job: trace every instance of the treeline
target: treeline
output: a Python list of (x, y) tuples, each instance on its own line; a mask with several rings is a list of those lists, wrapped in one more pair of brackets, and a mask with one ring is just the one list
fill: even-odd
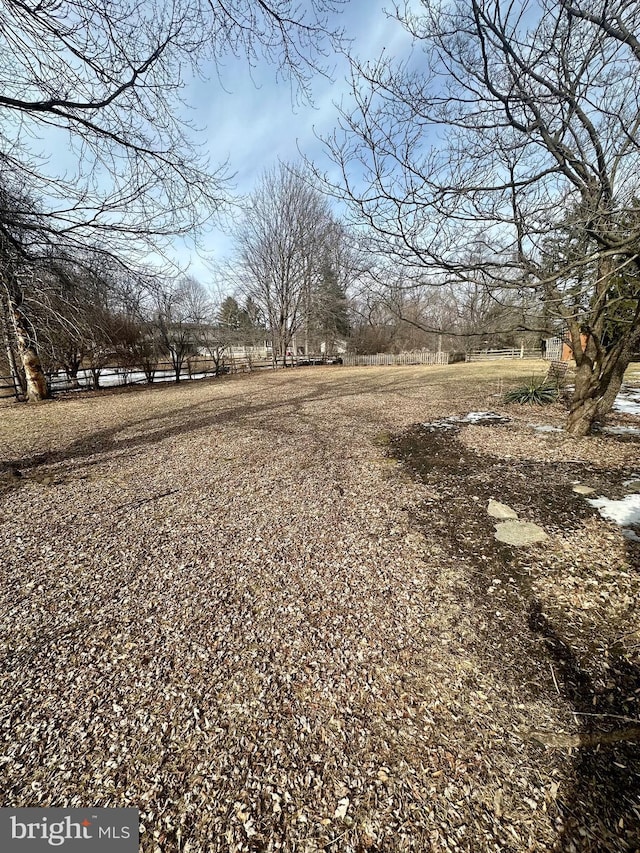
[(192, 278), (169, 279), (133, 271), (102, 258), (92, 258), (80, 263), (42, 260), (29, 266), (23, 263), (11, 283), (10, 298), (5, 288), (0, 304), (0, 318), (4, 340), (0, 373), (11, 378), (24, 399), (42, 399), (49, 394), (48, 378), (63, 371), (72, 387), (77, 386), (79, 370), (89, 371), (95, 388), (99, 387), (101, 373), (108, 365), (141, 370), (151, 383), (159, 363), (170, 361), (178, 382), (186, 358), (199, 353), (219, 360), (224, 343), (216, 336), (214, 308), (209, 292)]
[[(194, 242), (209, 222), (218, 222), (231, 205), (230, 177), (224, 166), (210, 166), (201, 137), (184, 117), (183, 88), (187, 79), (208, 73), (214, 80), (219, 66), (229, 55), (245, 57), (250, 67), (259, 56), (270, 63), (279, 79), (290, 80), (294, 93), (308, 98), (313, 74), (325, 72), (326, 53), (343, 47), (342, 33), (333, 16), (340, 10), (340, 0), (316, 0), (286, 9), (279, 3), (232, 0), (221, 5), (195, 0), (178, 0), (168, 5), (160, 1), (114, 0), (106, 9), (73, 0), (32, 6), (8, 0), (0, 30), (0, 68), (4, 82), (0, 98), (0, 326), (6, 367), (23, 389), (26, 400), (41, 400), (47, 393), (46, 373), (60, 364), (72, 377), (80, 362), (90, 365), (96, 376), (108, 359), (135, 360), (151, 367), (158, 354), (169, 354), (176, 371), (189, 348), (196, 346), (195, 328), (203, 324), (201, 289), (190, 282), (148, 271), (149, 257), (168, 258), (169, 269), (172, 241), (179, 236)], [(52, 151), (64, 152), (65, 157), (52, 158)]]
[(268, 348), (274, 366), (282, 366), (299, 354), (333, 354), (343, 350), (359, 354), (427, 349), (465, 352), (482, 347), (538, 347), (540, 328), (545, 304), (525, 302), (509, 289), (500, 298), (480, 283), (437, 287), (415, 279), (409, 288), (368, 246), (333, 215), (326, 197), (293, 165), (284, 165), (265, 173), (234, 233), (236, 253), (218, 273), (218, 294), (192, 277), (175, 277), (118, 258), (113, 252), (88, 251), (77, 244), (28, 256), (3, 241), (4, 286), (0, 294), (0, 323), (4, 344), (0, 359), (0, 375), (10, 376), (23, 399), (42, 399), (49, 394), (48, 378), (63, 371), (71, 387), (77, 386), (79, 371), (89, 371), (95, 389), (106, 366), (141, 370), (151, 383), (160, 362), (170, 362), (177, 382), (187, 359), (198, 354), (212, 360), (216, 373), (223, 369), (226, 355), (235, 347)]

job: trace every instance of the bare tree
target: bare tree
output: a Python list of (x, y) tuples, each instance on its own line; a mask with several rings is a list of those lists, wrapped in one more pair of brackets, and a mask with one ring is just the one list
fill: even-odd
[[(465, 286), (478, 281), (500, 301), (505, 294), (521, 295), (524, 306), (545, 304), (542, 315), (554, 326), (559, 322), (569, 331), (576, 363), (576, 387), (567, 427), (574, 435), (584, 435), (610, 408), (640, 334), (638, 168), (640, 164), (640, 94), (636, 82), (640, 68), (640, 6), (619, 0), (525, 0), (514, 5), (492, 0), (447, 3), (425, 0), (420, 4), (397, 4), (395, 17), (414, 36), (416, 49), (403, 65), (386, 58), (366, 66), (353, 61), (353, 110), (342, 115), (342, 129), (327, 143), (342, 172), (341, 192), (377, 235), (379, 247), (405, 270), (407, 283)], [(537, 321), (528, 327), (529, 319), (518, 323), (523, 330), (548, 331)]]
[[(28, 398), (39, 399), (47, 393), (40, 376), (35, 330), (23, 310), (24, 283), (35, 263), (45, 257), (71, 256), (90, 247), (133, 264), (177, 233), (194, 238), (205, 223), (223, 209), (229, 197), (225, 166), (210, 168), (192, 128), (185, 121), (181, 94), (190, 73), (203, 72), (208, 61), (215, 65), (229, 54), (245, 58), (251, 66), (260, 56), (275, 65), (278, 74), (291, 82), (293, 92), (307, 96), (312, 74), (324, 72), (325, 45), (339, 46), (341, 34), (332, 23), (332, 15), (339, 10), (343, 0), (313, 0), (303, 6), (291, 0), (229, 0), (223, 4), (199, 0), (177, 0), (173, 2), (120, 0), (104, 5), (68, 0), (31, 4), (6, 0), (0, 31), (0, 73), (4, 82), (0, 94), (0, 268), (4, 300), (29, 385)], [(50, 165), (50, 151), (55, 147), (70, 152), (72, 165), (57, 170)], [(37, 295), (37, 278), (32, 277), (30, 293)]]
[(244, 217), (235, 234), (237, 257), (233, 260), (232, 273), (240, 290), (258, 306), (266, 319), (272, 342), (274, 365), (286, 363), (294, 335), (301, 327), (305, 311), (310, 304), (311, 294), (321, 276), (327, 238), (331, 230), (332, 220), (327, 200), (290, 167), (281, 164), (277, 169), (265, 172), (257, 188), (251, 196)]
[(328, 226), (324, 237), (319, 272), (305, 294), (303, 324), (305, 352), (319, 352), (323, 346), (326, 353), (332, 353), (338, 341), (346, 339), (350, 331), (349, 304), (349, 295), (367, 268), (367, 256), (355, 237), (340, 221), (334, 219)]
[(184, 363), (189, 356), (197, 354), (204, 338), (206, 324), (210, 324), (213, 314), (213, 310), (207, 290), (195, 278), (185, 278), (177, 282), (168, 281), (157, 285), (155, 295), (155, 308), (154, 321), (164, 353), (169, 356), (174, 372), (176, 382), (180, 381)]
[[(188, 233), (223, 202), (226, 196), (223, 169), (211, 173), (184, 120), (180, 97), (186, 74), (201, 70), (206, 60), (217, 62), (230, 53), (246, 57), (250, 63), (263, 55), (307, 94), (311, 75), (323, 69), (323, 46), (328, 41), (337, 44), (341, 33), (331, 25), (331, 16), (341, 6), (341, 0), (314, 0), (303, 8), (290, 0), (231, 0), (224, 4), (195, 0), (178, 0), (170, 4), (154, 0), (140, 5), (136, 0), (119, 0), (106, 6), (89, 6), (77, 0), (31, 5), (8, 0), (0, 38), (0, 66), (4, 83), (0, 96), (2, 172), (11, 171), (23, 178), (30, 198), (45, 196), (50, 202), (37, 218), (28, 210), (34, 232), (83, 233), (105, 233), (110, 244), (116, 234), (160, 236)], [(28, 135), (46, 132), (52, 141), (68, 142), (78, 164), (68, 176), (50, 172), (46, 155), (39, 157), (28, 145)]]

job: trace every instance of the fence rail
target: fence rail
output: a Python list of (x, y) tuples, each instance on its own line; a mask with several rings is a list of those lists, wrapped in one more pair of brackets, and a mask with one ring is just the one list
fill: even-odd
[[(160, 362), (155, 368), (150, 381), (145, 372), (138, 367), (111, 366), (101, 369), (99, 377), (99, 388), (105, 388), (129, 385), (138, 385), (162, 383), (175, 381), (176, 373), (170, 362)], [(244, 369), (243, 364), (231, 363), (229, 359), (221, 359), (218, 368), (212, 359), (198, 358), (186, 360), (182, 366), (180, 373), (181, 381), (200, 379), (213, 376), (217, 373)], [(49, 377), (49, 384), (52, 391), (69, 390), (77, 389), (78, 385), (83, 389), (95, 387), (91, 369), (84, 368), (78, 371), (77, 384), (68, 379), (65, 373), (61, 371)], [(262, 366), (261, 363), (255, 362), (254, 367)]]
[(395, 365), (418, 365), (422, 364), (433, 365), (446, 365), (449, 361), (449, 352), (437, 352), (419, 351), (417, 352), (408, 352), (396, 354), (382, 353), (371, 355), (343, 355), (342, 358), (344, 366), (372, 366)]
[[(270, 355), (265, 356), (264, 351), (256, 348), (257, 354), (247, 351), (241, 355), (225, 353), (217, 366), (214, 360), (202, 356), (187, 358), (182, 366), (180, 376), (181, 381), (195, 380), (213, 376), (219, 373), (239, 373), (273, 368), (273, 361)], [(153, 384), (175, 381), (175, 371), (170, 362), (161, 362), (156, 366), (150, 383), (145, 372), (138, 366), (106, 366), (100, 369), (98, 379), (98, 388), (110, 388), (122, 386)], [(69, 378), (63, 370), (46, 375), (51, 392), (86, 390), (96, 388), (91, 368), (81, 368), (78, 372), (75, 380)], [(293, 357), (287, 358), (287, 366), (291, 366), (292, 362), (297, 365), (317, 365), (331, 363), (332, 360), (322, 355), (317, 356)], [(16, 389), (10, 377), (0, 376), (0, 399), (17, 398)], [(282, 367), (281, 360), (277, 366)]]
[(514, 349), (478, 350), (467, 353), (464, 360), (468, 362), (483, 360), (516, 359), (539, 359), (542, 357), (540, 349), (531, 350), (527, 350), (520, 348)]
[(16, 389), (13, 380), (9, 377), (4, 376), (0, 376), (0, 399), (16, 398)]

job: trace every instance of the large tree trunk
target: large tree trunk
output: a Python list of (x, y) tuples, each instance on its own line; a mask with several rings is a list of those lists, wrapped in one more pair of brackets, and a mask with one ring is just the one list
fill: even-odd
[(587, 436), (590, 432), (597, 413), (597, 401), (594, 397), (594, 377), (593, 372), (597, 365), (581, 353), (577, 357), (577, 362), (575, 381), (575, 389), (570, 408), (570, 412), (566, 429), (568, 433), (578, 437)]
[(591, 359), (582, 352), (579, 357), (580, 364), (576, 367), (575, 393), (572, 400), (566, 432), (576, 436), (584, 436), (590, 433), (595, 423), (602, 420), (611, 410), (622, 385), (625, 373), (631, 359), (631, 345), (614, 346), (603, 358), (600, 354), (601, 361)]
[(631, 355), (626, 353), (619, 357), (613, 366), (607, 388), (599, 399), (598, 404), (597, 416), (602, 419), (612, 410), (614, 403), (622, 385), (625, 373), (631, 359)]
[(597, 416), (598, 407), (598, 403), (597, 399), (587, 397), (578, 399), (574, 396), (571, 407), (566, 429), (567, 432), (575, 437), (584, 437), (590, 433)]
[(23, 369), (26, 382), (26, 397), (27, 401), (40, 402), (49, 396), (48, 384), (34, 343), (31, 337), (28, 321), (21, 311), (17, 302), (10, 292), (9, 297), (9, 306), (13, 322), (14, 330), (18, 353)]
[(640, 305), (638, 305), (632, 328), (623, 344), (608, 354), (607, 359), (609, 363), (603, 372), (608, 373), (608, 381), (607, 386), (598, 403), (598, 418), (604, 418), (612, 409), (623, 382), (625, 373), (634, 354), (640, 345)]
[(25, 373), (27, 386), (27, 391), (26, 396), (28, 401), (35, 402), (40, 402), (49, 397), (49, 391), (47, 381), (37, 352), (33, 346), (29, 345), (23, 349), (19, 340), (19, 349)]
[(593, 335), (588, 333), (583, 340), (583, 331), (577, 321), (569, 321), (570, 340), (576, 365), (575, 389), (570, 406), (570, 412), (566, 428), (568, 433), (577, 437), (582, 437), (589, 434), (597, 414), (597, 392), (600, 370), (597, 341)]

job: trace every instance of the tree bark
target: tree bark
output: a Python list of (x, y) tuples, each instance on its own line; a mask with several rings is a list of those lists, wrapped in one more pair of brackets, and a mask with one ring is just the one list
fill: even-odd
[(588, 334), (583, 338), (583, 331), (579, 324), (574, 320), (569, 322), (569, 331), (574, 358), (576, 363), (575, 390), (571, 403), (569, 416), (566, 429), (568, 433), (577, 437), (582, 437), (589, 434), (597, 414), (598, 398), (598, 390), (600, 382), (600, 369), (598, 347), (593, 334)]
[(23, 369), (26, 382), (26, 401), (39, 402), (49, 397), (49, 390), (46, 378), (34, 343), (31, 336), (28, 322), (11, 292), (9, 292), (8, 300), (13, 324), (18, 353)]
[(12, 343), (7, 338), (6, 346), (7, 358), (9, 366), (11, 378), (13, 383), (16, 399), (20, 400), (26, 397), (26, 382), (23, 375), (18, 367)]
[(604, 418), (612, 409), (616, 398), (621, 388), (625, 373), (630, 361), (631, 356), (625, 354), (618, 359), (612, 369), (612, 372), (606, 389), (599, 399), (598, 402), (597, 414), (598, 418)]
[(579, 362), (576, 371), (575, 391), (571, 405), (566, 431), (573, 435), (580, 436), (588, 435), (597, 421), (601, 421), (611, 410), (622, 385), (625, 373), (631, 359), (632, 349), (628, 344), (621, 348), (615, 347), (604, 356), (602, 365), (598, 360), (592, 360), (581, 350), (577, 356)]
[(589, 435), (598, 412), (598, 401), (592, 397), (583, 397), (577, 399), (574, 395), (574, 399), (572, 402), (566, 430), (569, 434), (575, 437), (583, 437)]
[(0, 297), (0, 307), (2, 311), (2, 318), (1, 316), (4, 343), (7, 355), (7, 360), (9, 367), (11, 379), (14, 387), (15, 395), (18, 400), (25, 398), (26, 394), (26, 382), (23, 373), (19, 370), (16, 356), (15, 345), (11, 331), (11, 327), (10, 312), (6, 300)]

